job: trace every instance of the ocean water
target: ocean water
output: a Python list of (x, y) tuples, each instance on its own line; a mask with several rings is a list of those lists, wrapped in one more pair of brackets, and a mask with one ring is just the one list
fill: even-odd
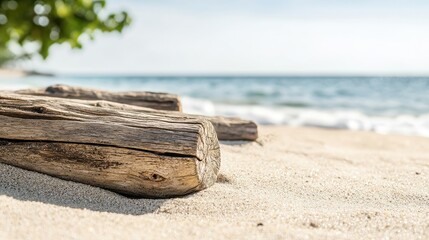
[(236, 116), (253, 120), (261, 124), (276, 125), (306, 126), (371, 131), (382, 133), (394, 133), (429, 137), (429, 77), (251, 77), (131, 77), (121, 76), (99, 77), (69, 76), (58, 76), (56, 77), (29, 77), (5, 80), (0, 81), (0, 90), (11, 90), (32, 87), (41, 87), (59, 83), (116, 91), (155, 91), (175, 93), (181, 95), (185, 112), (210, 115), (217, 115)]

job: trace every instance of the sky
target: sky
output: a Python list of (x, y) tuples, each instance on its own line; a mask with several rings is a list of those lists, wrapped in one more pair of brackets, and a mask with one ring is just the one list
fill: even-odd
[(152, 75), (429, 75), (429, 1), (423, 0), (226, 0), (107, 0), (109, 10), (127, 10), (133, 18), (133, 24), (121, 34), (106, 34), (97, 36), (95, 41), (85, 41), (84, 50), (72, 50), (67, 46), (55, 46), (48, 60), (44, 61), (37, 57), (23, 64), (24, 68), (66, 74), (101, 74)]

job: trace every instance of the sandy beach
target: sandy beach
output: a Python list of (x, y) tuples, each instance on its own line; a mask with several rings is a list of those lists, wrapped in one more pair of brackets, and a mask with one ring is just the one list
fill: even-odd
[(1, 164), (0, 165), (0, 239), (92, 239), (96, 238), (111, 239), (354, 239), (429, 239), (429, 143), (427, 138), (392, 135), (381, 135), (373, 133), (303, 128), (277, 127), (261, 127), (260, 140), (256, 143), (223, 143), (221, 175), (217, 184), (207, 190), (181, 198), (153, 200), (149, 199), (132, 199), (98, 188), (67, 181)]
[(6, 78), (4, 79), (11, 78), (23, 77), (27, 75), (28, 74), (24, 71), (10, 69), (6, 69), (0, 68), (0, 78)]
[(54, 76), (53, 74), (49, 73), (33, 71), (30, 70), (30, 71), (14, 69), (0, 68), (0, 78), (1, 80), (14, 79), (20, 78), (28, 76), (39, 76), (50, 77)]

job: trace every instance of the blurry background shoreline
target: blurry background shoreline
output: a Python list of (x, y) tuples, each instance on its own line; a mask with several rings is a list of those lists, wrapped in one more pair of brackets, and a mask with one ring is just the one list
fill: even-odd
[(385, 134), (389, 133), (429, 137), (429, 77), (391, 77), (341, 76), (214, 76), (130, 76), (112, 75), (108, 76), (60, 75), (49, 77), (36, 75), (18, 77), (0, 82), (0, 90), (14, 90), (28, 88), (44, 87), (55, 84), (64, 84), (115, 91), (149, 91), (174, 93), (182, 96), (184, 112), (207, 115), (220, 115), (240, 117), (253, 120), (260, 124), (269, 125), (305, 126), (326, 128), (371, 131)]

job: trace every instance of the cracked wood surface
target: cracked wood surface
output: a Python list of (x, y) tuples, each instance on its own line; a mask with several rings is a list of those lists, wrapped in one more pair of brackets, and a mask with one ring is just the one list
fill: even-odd
[(135, 196), (156, 197), (178, 196), (203, 189), (214, 184), (220, 165), (220, 152), (215, 130), (210, 122), (185, 116), (170, 116), (165, 112), (143, 113), (103, 107), (105, 102), (95, 101), (71, 100), (4, 93), (0, 93), (0, 162), (70, 180), (110, 189), (117, 192)]

